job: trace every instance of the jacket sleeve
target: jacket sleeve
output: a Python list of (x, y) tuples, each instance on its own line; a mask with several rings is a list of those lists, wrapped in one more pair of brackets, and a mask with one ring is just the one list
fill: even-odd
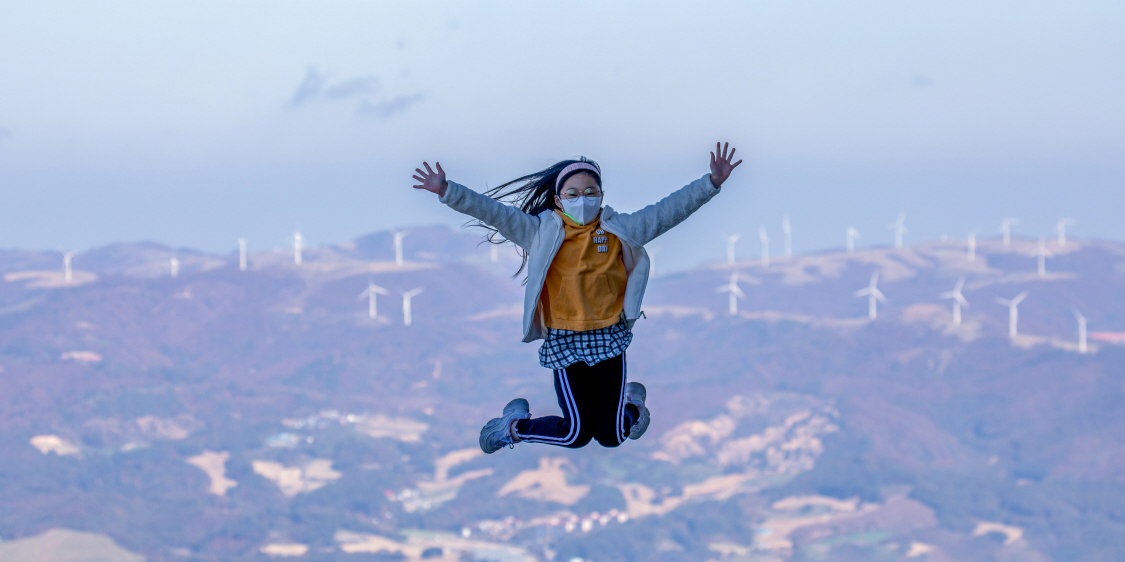
[(495, 200), (455, 182), (448, 182), (446, 193), (438, 200), (454, 210), (473, 217), (498, 230), (501, 235), (523, 248), (529, 249), (533, 242), (540, 223), (540, 218), (524, 212), (518, 208)]
[(644, 245), (680, 223), (721, 191), (710, 182), (710, 173), (676, 191), (657, 202), (632, 213), (618, 213), (613, 218), (621, 230), (639, 244)]

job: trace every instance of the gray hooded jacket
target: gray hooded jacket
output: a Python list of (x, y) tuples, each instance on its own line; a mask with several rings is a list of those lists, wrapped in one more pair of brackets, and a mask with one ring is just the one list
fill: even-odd
[[(526, 213), (516, 207), (502, 203), (454, 182), (448, 182), (448, 189), (440, 201), (455, 210), (473, 217), (497, 229), (500, 234), (528, 252), (528, 278), (525, 290), (523, 322), (524, 342), (529, 342), (546, 337), (543, 317), (537, 309), (547, 272), (564, 238), (564, 223), (552, 209), (534, 215)], [(657, 202), (633, 213), (617, 213), (607, 205), (603, 207), (600, 217), (602, 228), (620, 238), (627, 279), (624, 301), (624, 314), (629, 326), (633, 325), (638, 317), (649, 274), (650, 261), (644, 245), (683, 221), (720, 191), (710, 180), (709, 173)]]

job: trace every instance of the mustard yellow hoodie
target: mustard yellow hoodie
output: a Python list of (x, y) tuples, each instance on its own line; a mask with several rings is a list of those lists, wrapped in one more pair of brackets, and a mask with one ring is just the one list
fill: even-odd
[(581, 226), (563, 212), (556, 210), (564, 224), (564, 239), (547, 272), (539, 308), (543, 317), (544, 325), (549, 328), (579, 331), (586, 331), (610, 326), (619, 321), (623, 308), (628, 275), (622, 257), (622, 245), (618, 238), (601, 227), (600, 218)]

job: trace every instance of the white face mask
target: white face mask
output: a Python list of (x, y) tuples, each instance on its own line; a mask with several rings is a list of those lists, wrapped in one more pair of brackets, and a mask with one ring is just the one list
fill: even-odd
[(587, 224), (596, 218), (601, 208), (602, 198), (599, 194), (599, 196), (582, 196), (571, 199), (561, 199), (564, 213), (565, 213), (581, 225)]

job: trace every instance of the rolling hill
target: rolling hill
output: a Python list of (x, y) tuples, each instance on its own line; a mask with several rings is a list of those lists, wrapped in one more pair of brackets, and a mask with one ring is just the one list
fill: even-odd
[[(647, 384), (653, 423), (646, 437), (611, 451), (594, 446), (574, 451), (527, 444), (485, 456), (475, 445), (480, 426), (514, 396), (528, 397), (534, 414), (557, 412), (548, 372), (537, 365), (537, 346), (519, 343), (522, 293), (510, 247), (493, 258), (475, 233), (417, 226), (404, 238), (405, 262), (396, 266), (390, 232), (374, 233), (345, 245), (306, 249), (300, 266), (286, 250), (251, 253), (247, 271), (239, 271), (238, 257), (175, 249), (179, 275), (170, 276), (171, 248), (154, 243), (118, 244), (75, 255), (69, 283), (57, 253), (0, 250), (0, 535), (1, 547), (76, 535), (149, 560), (293, 559), (298, 560), (817, 560), (1118, 560), (1125, 544), (1125, 285), (1125, 244), (1072, 239), (1062, 248), (1052, 241), (1044, 275), (1038, 273), (1036, 240), (983, 240), (971, 262), (960, 242), (936, 241), (906, 246), (707, 265), (651, 279), (629, 356), (630, 378)], [(856, 296), (876, 272), (886, 301), (869, 320), (867, 298)], [(950, 301), (939, 298), (963, 278), (963, 323), (954, 326)], [(1009, 309), (995, 302), (1024, 292), (1016, 337), (1009, 338)], [(735, 273), (745, 296), (731, 315), (727, 294), (716, 291)], [(371, 282), (387, 289), (371, 319), (363, 292)], [(409, 327), (403, 324), (401, 292), (419, 287)], [(1080, 352), (1075, 309), (1089, 321), (1088, 348)]]

